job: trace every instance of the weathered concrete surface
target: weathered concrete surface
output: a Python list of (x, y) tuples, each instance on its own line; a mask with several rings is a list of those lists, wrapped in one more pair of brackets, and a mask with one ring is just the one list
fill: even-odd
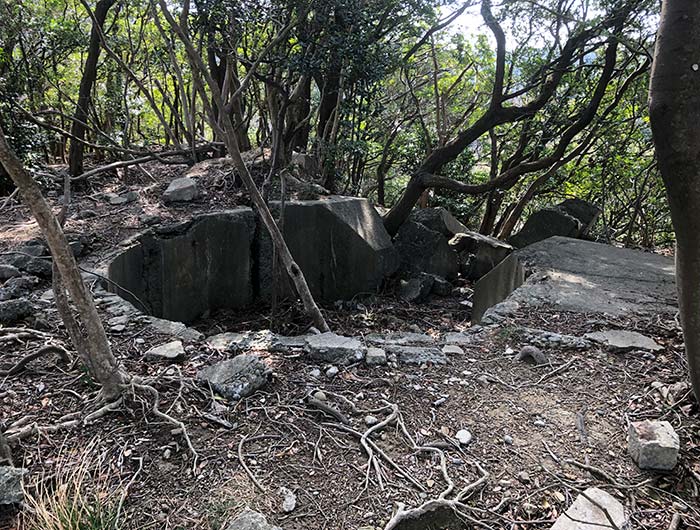
[(459, 254), (460, 271), (465, 278), (472, 280), (478, 280), (489, 272), (505, 259), (514, 250), (511, 245), (495, 238), (470, 231), (458, 233), (449, 241), (449, 245)]
[[(349, 197), (331, 197), (318, 200), (288, 202), (285, 207), (284, 236), (291, 253), (302, 270), (312, 293), (320, 300), (327, 301), (349, 299), (358, 294), (376, 292), (386, 277), (394, 273), (398, 266), (398, 256), (378, 214), (367, 200)], [(261, 299), (268, 300), (271, 294), (272, 282), (272, 242), (262, 226), (259, 230), (259, 245), (257, 254), (259, 293)], [(279, 209), (279, 203), (272, 202), (270, 208), (276, 216)]]
[(668, 421), (654, 421), (647, 420), (631, 423), (628, 432), (628, 449), (632, 458), (641, 469), (658, 470), (672, 470), (677, 463), (680, 444), (679, 436)]
[(228, 211), (204, 215), (183, 224), (149, 230), (135, 237), (130, 247), (111, 262), (108, 268), (108, 277), (123, 289), (110, 285), (111, 290), (154, 316), (176, 321), (191, 322), (207, 311), (224, 308), (233, 309), (245, 307), (253, 301), (252, 247), (255, 230), (255, 215), (247, 207)]
[(622, 330), (605, 330), (585, 334), (586, 338), (602, 344), (615, 351), (620, 351), (620, 352), (638, 349), (652, 351), (658, 351), (663, 350), (662, 346), (652, 339), (637, 332)]
[(242, 354), (203, 368), (197, 374), (197, 378), (201, 381), (208, 383), (216, 392), (229, 399), (236, 400), (251, 394), (268, 383), (272, 375), (272, 371), (259, 356), (250, 354)]
[[(676, 311), (675, 268), (671, 258), (650, 253), (562, 237), (552, 237), (515, 252), (475, 285), (472, 322), (480, 322), (488, 309), (489, 319), (509, 314), (521, 306), (545, 306), (559, 310), (586, 313), (605, 313), (616, 316), (628, 315), (671, 314)], [(523, 270), (529, 273), (526, 282)]]
[(456, 234), (469, 232), (467, 227), (458, 220), (448, 211), (444, 208), (440, 207), (429, 208), (415, 209), (409, 217), (409, 220), (422, 224), (432, 230), (439, 232), (449, 239)]
[(400, 257), (400, 269), (403, 274), (412, 275), (423, 273), (435, 275), (450, 280), (456, 279), (458, 272), (458, 260), (457, 253), (449, 246), (447, 237), (442, 233), (432, 229), (420, 223), (412, 221), (407, 221), (400, 228), (395, 238), (395, 245)]
[(610, 494), (598, 488), (588, 488), (581, 494), (577, 498), (567, 511), (558, 518), (550, 530), (619, 530), (627, 527), (627, 518), (622, 504)]
[(482, 317), (487, 310), (506, 299), (514, 290), (521, 286), (525, 279), (525, 271), (515, 254), (511, 254), (496, 267), (480, 279), (475, 285), (474, 289), (472, 315), (472, 322), (476, 323), (480, 322)]

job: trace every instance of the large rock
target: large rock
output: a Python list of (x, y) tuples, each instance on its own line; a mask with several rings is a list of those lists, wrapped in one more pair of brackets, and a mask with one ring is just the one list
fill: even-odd
[(20, 270), (16, 267), (12, 265), (8, 264), (0, 263), (0, 282), (3, 282), (7, 280), (21, 275)]
[(623, 352), (633, 350), (639, 350), (658, 351), (663, 350), (663, 347), (650, 338), (637, 332), (624, 330), (605, 330), (603, 331), (593, 332), (584, 334), (586, 338), (604, 345), (615, 351)]
[[(372, 293), (378, 290), (386, 277), (394, 273), (398, 266), (398, 256), (380, 217), (367, 200), (347, 197), (331, 197), (324, 199), (309, 201), (291, 201), (285, 205), (284, 237), (290, 251), (303, 272), (312, 294), (319, 300), (332, 301), (349, 299), (360, 293)], [(269, 300), (272, 292), (272, 243), (266, 230), (261, 227), (257, 257), (260, 299)], [(279, 203), (271, 202), (271, 209), (276, 215), (279, 210)], [(280, 292), (290, 294), (294, 291), (282, 284)]]
[(588, 488), (578, 496), (572, 505), (559, 517), (550, 530), (620, 530), (627, 527), (627, 519), (623, 505), (611, 495), (603, 490), (596, 488)]
[(249, 509), (246, 509), (240, 514), (227, 526), (226, 530), (282, 530), (282, 528), (269, 524), (265, 516)]
[(634, 422), (630, 424), (628, 435), (628, 449), (631, 456), (640, 469), (657, 470), (672, 470), (677, 463), (680, 444), (678, 435), (668, 421), (647, 421)]
[(399, 230), (395, 238), (395, 245), (400, 257), (401, 263), (400, 267), (401, 271), (409, 275), (424, 273), (430, 274), (450, 280), (456, 279), (458, 271), (458, 257), (456, 252), (449, 246), (447, 237), (442, 233), (431, 229), (420, 223), (412, 221), (406, 221)]
[(243, 354), (201, 369), (197, 374), (198, 379), (209, 384), (219, 394), (231, 400), (237, 400), (251, 394), (268, 383), (272, 375), (272, 371), (257, 355)]
[(409, 220), (422, 224), (427, 227), (442, 234), (449, 239), (456, 234), (469, 232), (466, 226), (456, 219), (452, 214), (442, 207), (429, 208), (415, 209), (409, 217)]
[(198, 189), (196, 181), (189, 177), (181, 177), (173, 180), (163, 194), (163, 199), (164, 203), (182, 202), (192, 201), (198, 197)]
[(9, 325), (31, 315), (32, 311), (32, 306), (27, 300), (21, 299), (15, 300), (0, 301), (0, 325)]
[(545, 307), (552, 310), (585, 313), (605, 313), (613, 316), (646, 315), (673, 315), (677, 310), (674, 263), (672, 258), (652, 253), (620, 248), (598, 243), (561, 237), (553, 237), (516, 251), (489, 273), (476, 283), (474, 290), (472, 322), (480, 322), (488, 309), (489, 318), (496, 315), (500, 318), (517, 310), (520, 306)]
[(469, 231), (462, 233), (458, 233), (449, 241), (449, 245), (458, 253), (461, 272), (464, 277), (471, 280), (477, 280), (489, 272), (509, 255), (513, 251), (513, 247), (509, 244), (492, 237), (474, 232)]
[(341, 336), (330, 332), (320, 334), (307, 336), (306, 341), (306, 349), (311, 359), (318, 361), (335, 364), (349, 364), (363, 359), (366, 353), (366, 349), (357, 338)]
[(4, 283), (0, 289), (0, 300), (7, 300), (19, 298), (25, 296), (37, 286), (39, 282), (38, 278), (34, 276), (21, 276), (11, 278)]
[(26, 469), (12, 467), (10, 466), (0, 466), (0, 505), (14, 504), (24, 501), (24, 495), (22, 487), (22, 477), (27, 473)]
[(579, 199), (568, 199), (558, 205), (540, 210), (534, 213), (528, 218), (520, 232), (512, 236), (509, 241), (514, 247), (521, 248), (553, 236), (560, 236), (576, 238), (584, 237), (598, 218), (600, 211), (596, 206)]

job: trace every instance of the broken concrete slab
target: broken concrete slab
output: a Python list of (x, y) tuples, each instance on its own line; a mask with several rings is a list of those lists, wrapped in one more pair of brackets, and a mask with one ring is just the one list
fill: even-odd
[(391, 344), (385, 347), (388, 357), (393, 359), (402, 364), (408, 364), (421, 365), (426, 364), (443, 365), (448, 363), (447, 355), (438, 347), (418, 346), (410, 346)]
[(663, 346), (659, 345), (657, 342), (650, 338), (637, 332), (622, 330), (605, 330), (602, 331), (587, 333), (583, 336), (593, 341), (604, 345), (613, 350), (623, 352), (625, 351), (636, 350), (658, 351), (663, 350)]
[(458, 220), (448, 211), (442, 207), (434, 207), (430, 208), (421, 208), (413, 210), (409, 217), (409, 221), (417, 222), (432, 230), (440, 233), (449, 239), (459, 233), (465, 233), (469, 232), (466, 226)]
[[(537, 307), (544, 306), (555, 310), (585, 313), (605, 313), (615, 316), (662, 314), (671, 315), (676, 312), (675, 266), (672, 258), (642, 251), (619, 248), (608, 245), (562, 237), (553, 237), (516, 251), (475, 284), (472, 322), (480, 322), (488, 309), (503, 318), (522, 306)], [(525, 281), (525, 271), (530, 274)], [(507, 304), (499, 308), (500, 303)]]
[(306, 337), (306, 349), (311, 359), (323, 362), (335, 364), (348, 364), (362, 360), (365, 356), (366, 352), (366, 348), (357, 338), (341, 336), (331, 332), (327, 332), (316, 335), (310, 335)]
[(157, 332), (179, 338), (186, 341), (197, 341), (203, 339), (203, 334), (194, 329), (187, 327), (184, 323), (171, 321), (154, 317), (149, 317), (148, 321), (151, 327)]
[(209, 384), (217, 393), (231, 400), (237, 400), (251, 394), (268, 383), (272, 375), (272, 371), (259, 356), (250, 354), (242, 354), (231, 359), (222, 361), (204, 368), (197, 373), (197, 378), (201, 381)]
[(511, 245), (495, 238), (474, 232), (470, 231), (463, 233), (458, 233), (449, 241), (449, 245), (458, 253), (460, 265), (460, 271), (465, 278), (472, 280), (477, 280), (485, 275), (507, 257), (514, 249)]
[(400, 271), (409, 276), (423, 273), (435, 275), (450, 280), (456, 279), (458, 271), (458, 260), (457, 253), (449, 246), (447, 238), (444, 234), (431, 229), (420, 223), (407, 221), (400, 228), (394, 240), (401, 261)]
[[(399, 257), (378, 213), (366, 199), (335, 196), (318, 200), (306, 201), (288, 201), (285, 205), (284, 237), (291, 253), (303, 272), (312, 294), (319, 300), (325, 301), (348, 300), (360, 293), (374, 293), (380, 288), (386, 278), (395, 272), (399, 264)], [(257, 287), (258, 297), (263, 300), (270, 300), (273, 286), (272, 267), (272, 245), (267, 231), (262, 227), (258, 232), (255, 260), (258, 283)], [(295, 292), (287, 285), (281, 284), (277, 293), (281, 296), (291, 295)], [(269, 206), (275, 215), (281, 205), (273, 200)]]
[(108, 267), (108, 276), (112, 282), (106, 287), (139, 308), (145, 305), (151, 315), (173, 321), (189, 323), (208, 311), (219, 309), (238, 309), (248, 306), (253, 300), (252, 248), (256, 224), (254, 212), (247, 208), (238, 208), (222, 212), (198, 216), (190, 221), (170, 226), (150, 229), (136, 236), (127, 243), (128, 248), (112, 260)]
[(208, 337), (207, 342), (209, 346), (220, 351), (241, 352), (253, 350), (285, 353), (294, 350), (300, 350), (305, 347), (307, 335), (302, 336), (290, 337), (278, 335), (268, 330), (262, 330), (258, 331), (250, 331), (237, 333), (227, 332)]
[(672, 470), (677, 463), (680, 444), (679, 438), (669, 421), (656, 421), (646, 420), (639, 422), (630, 423), (628, 434), (628, 449), (631, 456), (640, 469), (657, 470)]
[(428, 346), (435, 346), (435, 339), (431, 336), (426, 334), (411, 332), (393, 332), (395, 333), (381, 334), (370, 334), (365, 337), (365, 341), (369, 344), (382, 347), (386, 345), (411, 345), (415, 346), (419, 345)]
[(0, 505), (15, 504), (24, 501), (24, 494), (22, 486), (22, 477), (28, 472), (26, 469), (9, 466), (0, 466)]
[(371, 366), (376, 365), (387, 365), (387, 357), (386, 352), (384, 349), (373, 347), (369, 347), (367, 351), (365, 359), (366, 364)]
[(162, 197), (165, 203), (182, 202), (192, 201), (192, 200), (196, 199), (199, 193), (196, 181), (189, 177), (179, 177), (170, 182)]
[(178, 340), (153, 347), (146, 352), (144, 357), (148, 360), (154, 360), (175, 361), (184, 358), (185, 352), (182, 342), (179, 340)]
[(625, 528), (627, 524), (627, 519), (623, 505), (610, 494), (598, 488), (588, 488), (576, 498), (574, 502), (556, 521), (550, 530), (619, 530)]

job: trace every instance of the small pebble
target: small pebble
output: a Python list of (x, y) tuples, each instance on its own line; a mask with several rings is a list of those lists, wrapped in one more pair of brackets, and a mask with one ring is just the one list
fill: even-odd
[(513, 438), (509, 435), (505, 435), (503, 438), (504, 443), (505, 443), (508, 445), (513, 445)]
[(546, 425), (545, 421), (538, 419), (533, 422), (534, 425), (540, 427), (545, 427)]
[(467, 445), (471, 442), (472, 438), (472, 434), (466, 429), (461, 429), (456, 433), (455, 437), (459, 442), (462, 445)]
[(380, 422), (379, 421), (376, 417), (371, 415), (367, 415), (364, 419), (365, 423), (369, 426), (371, 426), (375, 425)]
[(530, 482), (530, 478), (529, 474), (525, 471), (522, 471), (517, 474), (517, 479), (523, 483), (528, 483)]
[(316, 368), (315, 368), (311, 370), (309, 375), (312, 377), (317, 378), (321, 376), (321, 372), (320, 369)]
[(316, 391), (313, 395), (314, 398), (319, 401), (327, 401), (327, 397), (325, 393), (324, 392), (319, 390), (320, 391)]
[(339, 372), (339, 370), (336, 366), (332, 366), (327, 369), (325, 373), (328, 378), (332, 378), (336, 376)]

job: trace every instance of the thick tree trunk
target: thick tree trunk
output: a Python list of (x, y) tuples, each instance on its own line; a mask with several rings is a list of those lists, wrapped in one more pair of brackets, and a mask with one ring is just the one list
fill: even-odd
[(700, 0), (665, 0), (662, 4), (662, 11), (653, 64), (650, 89), (650, 117), (659, 166), (667, 190), (673, 224), (677, 236), (676, 271), (681, 319), (691, 382), (696, 399), (700, 399), (700, 144)]
[[(78, 99), (71, 128), (71, 133), (73, 137), (83, 141), (85, 135), (92, 90), (97, 76), (97, 65), (101, 50), (101, 39), (100, 35), (108, 12), (116, 0), (101, 0), (97, 3), (94, 13), (95, 19), (91, 30), (87, 57), (80, 84)], [(84, 144), (79, 141), (71, 140), (69, 154), (69, 171), (72, 176), (78, 176), (83, 173)]]
[(18, 188), (24, 202), (30, 209), (47, 241), (57, 270), (77, 310), (83, 328), (85, 348), (80, 344), (76, 345), (76, 349), (85, 363), (92, 377), (101, 383), (104, 397), (108, 400), (114, 400), (121, 395), (123, 384), (129, 379), (119, 366), (112, 352), (90, 291), (85, 286), (71, 250), (58, 220), (43, 197), (39, 187), (7, 144), (4, 133), (0, 127), (0, 162), (5, 168)]

